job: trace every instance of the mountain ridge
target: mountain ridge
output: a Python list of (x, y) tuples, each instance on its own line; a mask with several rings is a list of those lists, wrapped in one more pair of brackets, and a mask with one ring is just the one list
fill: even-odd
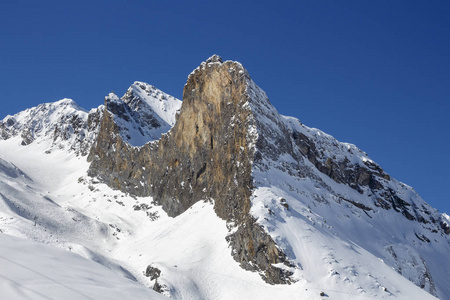
[[(252, 80), (241, 64), (212, 56), (189, 75), (184, 89), (181, 110), (175, 104), (164, 117), (176, 121), (158, 138), (150, 133), (153, 128), (163, 127), (156, 111), (154, 117), (143, 118), (139, 112), (148, 110), (141, 98), (156, 89), (141, 82), (135, 82), (121, 99), (111, 94), (106, 97), (104, 106), (83, 115), (81, 127), (87, 140), (82, 149), (89, 149), (89, 175), (115, 188), (138, 197), (151, 196), (155, 204), (159, 204), (168, 215), (177, 218), (200, 200), (212, 201), (216, 215), (227, 222), (228, 232), (227, 240), (234, 258), (244, 269), (259, 272), (265, 281), (272, 284), (293, 283), (328, 277), (327, 282), (331, 285), (346, 279), (355, 282), (358, 273), (371, 277), (373, 287), (381, 281), (381, 274), (366, 275), (371, 271), (353, 259), (351, 253), (366, 252), (381, 259), (394, 270), (430, 293), (445, 298), (449, 293), (445, 286), (446, 275), (432, 254), (442, 256), (448, 251), (450, 228), (447, 218), (432, 208), (417, 195), (413, 189), (393, 179), (355, 145), (341, 143), (317, 129), (308, 128), (295, 118), (280, 116), (265, 94)], [(1, 136), (9, 139), (30, 131), (19, 125), (8, 116), (0, 124)], [(305, 246), (311, 238), (309, 232), (324, 245), (310, 245), (328, 261), (330, 266), (311, 272), (311, 261), (317, 259)], [(133, 145), (130, 128), (137, 129), (146, 142)], [(39, 130), (34, 130), (23, 146), (29, 145), (42, 137)], [(62, 132), (76, 133), (73, 124), (69, 122)], [(52, 132), (54, 140), (63, 140), (54, 128)], [(370, 232), (377, 241), (367, 241), (364, 236)], [(69, 144), (80, 145), (78, 139), (66, 139)], [(152, 97), (162, 103), (171, 98), (161, 93), (166, 99)], [(341, 270), (330, 277), (330, 268)], [(88, 155), (85, 150), (74, 152), (82, 156)], [(344, 261), (334, 258), (337, 254), (343, 255)], [(148, 92), (142, 96), (135, 89)], [(53, 143), (51, 147), (60, 147), (61, 143)], [(58, 119), (63, 125), (66, 119)], [(360, 293), (368, 293), (367, 287)], [(391, 232), (392, 238), (385, 233)]]

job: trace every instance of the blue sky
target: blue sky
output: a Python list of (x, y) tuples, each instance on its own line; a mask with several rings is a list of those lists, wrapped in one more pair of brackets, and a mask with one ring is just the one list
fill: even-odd
[(447, 191), (450, 180), (450, 133), (450, 1), (226, 1), (110, 1), (3, 1), (0, 13), (0, 91), (1, 103), (0, 118), (44, 102), (51, 102), (66, 97), (74, 99), (82, 107), (89, 109), (102, 104), (105, 95), (112, 91), (122, 95), (130, 84), (137, 80), (147, 82), (179, 98), (188, 74), (214, 52), (227, 59), (240, 61), (247, 68), (255, 82), (266, 91), (272, 103), (282, 114), (295, 116), (308, 126), (319, 128), (340, 140), (356, 144), (395, 178), (414, 187), (425, 200), (443, 212), (450, 212), (450, 197)]

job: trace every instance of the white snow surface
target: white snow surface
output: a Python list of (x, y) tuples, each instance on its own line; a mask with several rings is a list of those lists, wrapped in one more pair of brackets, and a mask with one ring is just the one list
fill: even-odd
[(118, 106), (123, 107), (124, 111), (118, 114), (114, 113), (114, 121), (119, 127), (121, 137), (132, 146), (141, 146), (146, 143), (160, 139), (161, 135), (169, 131), (175, 123), (177, 115), (181, 107), (182, 101), (175, 98), (146, 83), (135, 81), (121, 99), (112, 92), (106, 98), (108, 102), (113, 102)]
[[(285, 216), (286, 227), (279, 226), (278, 233), (292, 231), (290, 242), (302, 268), (295, 271), (299, 281), (290, 285), (269, 285), (262, 280), (259, 274), (243, 270), (232, 258), (225, 237), (229, 234), (225, 222), (216, 216), (211, 203), (200, 201), (180, 216), (173, 218), (168, 217), (161, 208), (152, 204), (152, 198), (133, 197), (110, 188), (85, 176), (88, 166), (84, 158), (62, 149), (46, 153), (52, 142), (33, 143), (27, 146), (20, 146), (17, 137), (0, 142), (0, 229), (3, 233), (62, 249), (54, 252), (46, 247), (35, 247), (49, 254), (34, 253), (32, 245), (22, 241), (12, 240), (11, 247), (0, 254), (16, 264), (0, 259), (1, 263), (14, 269), (14, 276), (3, 270), (6, 288), (16, 298), (39, 297), (31, 289), (49, 297), (51, 292), (37, 288), (42, 282), (34, 282), (26, 269), (18, 264), (22, 264), (41, 274), (53, 284), (57, 282), (70, 286), (73, 298), (82, 293), (92, 292), (92, 299), (109, 299), (108, 295), (96, 297), (101, 289), (108, 287), (112, 280), (119, 280), (118, 285), (128, 287), (118, 296), (129, 292), (125, 298), (133, 298), (134, 293), (143, 293), (128, 278), (133, 278), (141, 284), (150, 288), (155, 284), (142, 274), (149, 264), (162, 270), (158, 282), (166, 286), (164, 294), (176, 299), (321, 299), (319, 293), (324, 292), (332, 299), (432, 299), (433, 297), (414, 285), (371, 254), (351, 242), (329, 234), (319, 226), (313, 226), (306, 216)], [(62, 271), (65, 264), (73, 264), (75, 260), (81, 269), (66, 279)], [(32, 257), (18, 261), (11, 253), (16, 247)], [(267, 200), (276, 189), (258, 189), (255, 195)], [(75, 254), (103, 265), (101, 271), (80, 260)], [(47, 263), (62, 265), (50, 273), (44, 273)], [(53, 262), (41, 259), (43, 254), (54, 258)], [(54, 293), (66, 291), (65, 286), (60, 286)], [(318, 216), (314, 213), (308, 213), (314, 221)], [(86, 284), (83, 279), (89, 280), (90, 288), (84, 288)], [(97, 278), (97, 272), (106, 272), (101, 278)], [(34, 260), (34, 264), (26, 264), (27, 259)], [(254, 210), (259, 203), (254, 199)], [(335, 269), (341, 275), (332, 275)], [(23, 279), (24, 285), (16, 284)], [(291, 205), (292, 198), (286, 198)], [(124, 277), (121, 282), (117, 276)]]
[[(33, 124), (35, 141), (27, 145), (21, 145), (23, 139), (19, 133), (0, 141), (0, 245), (9, 245), (0, 250), (0, 274), (3, 278), (1, 285), (13, 298), (61, 298), (59, 293), (69, 293), (75, 300), (81, 294), (94, 299), (127, 298), (145, 298), (158, 299), (151, 290), (138, 288), (137, 283), (149, 289), (156, 283), (143, 274), (149, 265), (161, 269), (161, 277), (156, 281), (163, 286), (163, 295), (177, 299), (436, 299), (428, 291), (443, 299), (450, 299), (448, 282), (450, 277), (449, 244), (448, 236), (433, 232), (424, 224), (409, 220), (399, 213), (374, 206), (373, 197), (368, 189), (361, 194), (346, 185), (337, 183), (317, 170), (308, 160), (296, 161), (279, 142), (284, 132), (296, 130), (311, 138), (327, 155), (361, 165), (367, 162), (376, 164), (354, 145), (339, 142), (319, 130), (306, 127), (294, 118), (280, 116), (270, 103), (264, 92), (249, 79), (249, 101), (246, 105), (254, 112), (253, 126), (249, 130), (248, 139), (255, 151), (259, 150), (258, 137), (264, 137), (266, 149), (280, 149), (272, 154), (263, 151), (263, 160), (254, 163), (252, 173), (255, 181), (251, 213), (291, 260), (294, 283), (287, 285), (269, 285), (256, 273), (243, 270), (232, 257), (225, 237), (230, 233), (225, 222), (215, 215), (212, 202), (199, 201), (179, 217), (171, 218), (149, 197), (136, 197), (112, 189), (86, 175), (89, 165), (84, 157), (69, 149), (76, 140), (64, 141), (59, 148), (48, 134), (54, 129), (50, 118), (67, 114), (80, 116), (85, 121), (88, 115), (70, 100), (45, 105), (46, 117), (29, 118), (35, 111), (22, 112), (14, 116), (14, 124)], [(119, 104), (124, 103), (137, 114), (127, 112), (135, 121), (121, 123), (131, 145), (138, 146), (154, 139), (173, 126), (180, 103), (146, 84), (136, 82), (121, 99), (110, 93), (110, 98)], [(383, 182), (412, 205), (426, 207), (433, 216), (448, 222), (448, 215), (439, 214), (421, 199), (411, 187), (392, 179)], [(139, 132), (139, 122), (148, 116), (167, 127)], [(351, 199), (373, 209), (367, 212), (341, 199)], [(66, 265), (77, 265), (73, 274), (64, 274), (64, 270), (72, 270)], [(424, 276), (429, 270), (432, 275), (434, 286)], [(430, 244), (417, 238), (423, 235), (430, 239)], [(25, 267), (43, 276), (31, 276)], [(95, 132), (86, 131), (86, 136), (94, 137)], [(56, 294), (44, 289), (49, 284)], [(107, 293), (99, 292), (117, 286)], [(55, 118), (55, 122), (61, 124), (61, 118)], [(70, 111), (57, 113), (62, 108)]]
[(0, 286), (2, 299), (82, 299), (169, 299), (135, 282), (113, 273), (103, 266), (74, 253), (43, 244), (21, 239), (5, 234), (0, 234)]
[(450, 216), (445, 213), (442, 214), (442, 215), (445, 220), (447, 220), (447, 222), (450, 222)]
[(144, 82), (136, 81), (131, 86), (127, 91), (132, 91), (133, 94), (138, 97), (144, 102), (164, 121), (170, 126), (174, 126), (176, 119), (176, 115), (180, 110), (182, 101), (172, 96), (165, 93), (153, 86)]
[(57, 148), (72, 151), (78, 154), (86, 155), (96, 137), (97, 130), (88, 129), (88, 120), (89, 114), (101, 114), (103, 106), (93, 109), (89, 112), (80, 107), (71, 99), (64, 99), (50, 103), (45, 103), (18, 113), (12, 116), (8, 115), (2, 120), (6, 127), (7, 136), (0, 136), (0, 140), (16, 136), (23, 137), (18, 143), (26, 144), (35, 142), (39, 143), (51, 140), (52, 145), (46, 150)]
[[(306, 158), (297, 161), (288, 153), (289, 149), (279, 142), (284, 136), (283, 130), (300, 132), (312, 140), (324, 156), (339, 161), (345, 160), (354, 165), (364, 166), (366, 162), (373, 166), (378, 166), (365, 153), (352, 144), (342, 143), (319, 130), (307, 127), (294, 118), (281, 116), (270, 103), (265, 93), (249, 78), (247, 91), (256, 126), (248, 130), (253, 149), (262, 153), (262, 160), (254, 162), (252, 174), (255, 181), (255, 188), (253, 192), (251, 213), (287, 255), (296, 267), (291, 270), (299, 282), (305, 281), (324, 289), (329, 289), (363, 297), (378, 298), (386, 296), (386, 288), (389, 296), (404, 297), (407, 292), (398, 284), (404, 281), (395, 279), (399, 274), (442, 299), (450, 299), (450, 288), (448, 284), (450, 277), (450, 238), (440, 231), (433, 232), (432, 225), (409, 220), (394, 209), (386, 210), (374, 205), (377, 196), (366, 186), (361, 194), (347, 185), (338, 183), (322, 173)], [(407, 201), (411, 206), (425, 208), (437, 220), (446, 218), (422, 200), (412, 188), (393, 179), (379, 179), (385, 186)], [(362, 204), (371, 210), (366, 211), (342, 200), (347, 199)], [(422, 299), (425, 295), (412, 294), (410, 299)], [(258, 145), (258, 137), (263, 137), (263, 142)], [(300, 151), (293, 146), (291, 153)], [(424, 237), (432, 241), (427, 243)]]

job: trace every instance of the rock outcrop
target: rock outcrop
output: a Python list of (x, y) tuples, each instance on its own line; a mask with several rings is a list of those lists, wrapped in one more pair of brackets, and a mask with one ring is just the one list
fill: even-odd
[(37, 139), (50, 141), (50, 152), (52, 148), (67, 149), (74, 152), (78, 155), (84, 156), (88, 154), (95, 139), (98, 131), (98, 126), (102, 116), (102, 108), (93, 109), (89, 112), (82, 109), (72, 99), (63, 99), (56, 102), (41, 104), (34, 108), (28, 109), (13, 116), (8, 116), (2, 121), (0, 121), (0, 138), (6, 140), (17, 136), (21, 136), (21, 145), (24, 146), (31, 144)]
[[(387, 210), (392, 209), (401, 214), (409, 220), (416, 221), (425, 224), (438, 224), (439, 222), (437, 218), (431, 214), (432, 208), (425, 204), (415, 203), (413, 199), (419, 197), (414, 192), (414, 196), (401, 195), (393, 186), (400, 187), (402, 191), (410, 188), (389, 176), (378, 164), (373, 161), (363, 152), (354, 145), (345, 143), (340, 143), (332, 137), (316, 129), (311, 129), (304, 126), (297, 120), (292, 118), (288, 120), (292, 142), (302, 157), (306, 158), (319, 171), (338, 183), (347, 185), (361, 194), (365, 195), (373, 200), (369, 207), (365, 207), (365, 210), (379, 208)], [(343, 200), (352, 203), (353, 201), (343, 198), (338, 195)], [(362, 207), (359, 203), (354, 206)]]
[[(281, 116), (270, 103), (266, 95), (251, 79), (247, 71), (238, 62), (226, 61), (215, 55), (202, 64), (190, 74), (183, 91), (183, 102), (180, 109), (171, 109), (171, 122), (164, 122), (159, 113), (146, 106), (141, 91), (149, 91), (148, 87), (137, 84), (120, 99), (111, 93), (105, 100), (105, 104), (96, 141), (91, 149), (88, 159), (91, 163), (88, 175), (97, 177), (112, 187), (139, 196), (151, 196), (171, 216), (178, 216), (198, 201), (212, 201), (217, 215), (228, 222), (230, 233), (227, 239), (232, 249), (232, 255), (245, 269), (259, 272), (269, 284), (292, 283), (294, 270), (302, 267), (288, 256), (292, 254), (287, 243), (279, 242), (251, 211), (255, 189), (267, 185), (298, 192), (298, 198), (303, 195), (327, 206), (332, 201), (354, 207), (370, 218), (379, 210), (392, 210), (411, 221), (418, 221), (428, 232), (450, 234), (448, 222), (440, 217), (410, 188), (394, 180), (364, 153), (353, 145), (339, 142), (321, 131), (304, 126), (297, 119)], [(290, 186), (277, 178), (267, 181), (268, 171), (283, 174), (297, 182), (299, 186)], [(142, 137), (147, 137), (146, 143), (141, 145), (131, 144), (133, 130)], [(274, 194), (276, 204), (289, 212), (290, 207), (286, 200)], [(270, 221), (275, 217), (269, 205), (263, 205), (266, 215), (257, 217)], [(341, 186), (350, 187), (351, 195), (362, 195), (349, 198), (339, 193)], [(149, 133), (162, 127), (166, 128), (159, 139)], [(305, 191), (298, 191), (302, 182), (312, 182), (314, 189), (305, 184)], [(415, 234), (420, 243), (429, 240), (426, 236)], [(433, 287), (431, 276), (427, 275), (430, 281), (429, 290)], [(164, 104), (165, 98), (157, 98)]]
[(183, 212), (199, 200), (214, 200), (216, 214), (231, 224), (236, 230), (229, 238), (235, 259), (246, 269), (262, 271), (263, 276), (269, 283), (284, 283), (289, 282), (288, 274), (281, 269), (274, 267), (273, 264), (288, 262), (285, 256), (268, 234), (261, 229), (249, 213), (252, 188), (252, 165), (255, 154), (255, 136), (251, 130), (256, 124), (250, 105), (249, 85), (250, 79), (248, 73), (239, 63), (230, 61), (223, 62), (218, 56), (213, 56), (193, 72), (189, 76), (183, 92), (183, 103), (177, 121), (171, 130), (156, 141), (150, 142), (141, 147), (134, 147), (125, 142), (110, 110), (112, 100), (106, 98), (104, 116), (101, 122), (97, 141), (88, 157), (91, 162), (89, 175), (98, 177), (113, 187), (140, 196), (151, 195), (170, 216), (176, 216)]
[[(81, 156), (87, 156), (91, 163), (88, 173), (114, 188), (138, 196), (150, 196), (172, 217), (178, 216), (198, 201), (212, 201), (217, 216), (227, 221), (228, 234), (227, 239), (233, 258), (245, 269), (257, 272), (270, 284), (285, 284), (304, 279), (312, 265), (308, 250), (313, 246), (316, 252), (326, 248), (325, 255), (314, 259), (325, 259), (342, 271), (354, 266), (338, 266), (331, 247), (326, 244), (329, 237), (341, 237), (341, 253), (353, 253), (353, 244), (358, 244), (420, 287), (435, 295), (444, 287), (436, 257), (445, 257), (448, 252), (450, 231), (450, 218), (430, 206), (410, 187), (392, 178), (363, 152), (354, 145), (340, 142), (320, 130), (305, 126), (298, 119), (280, 115), (270, 102), (266, 94), (253, 82), (241, 63), (223, 60), (215, 55), (202, 64), (190, 74), (183, 92), (183, 102), (143, 82), (134, 82), (121, 98), (112, 93), (105, 98), (105, 105), (87, 112), (68, 99), (43, 104), (0, 120), (0, 138), (24, 146), (42, 144), (47, 154), (57, 149), (64, 149)], [(164, 275), (149, 267), (146, 273), (154, 283), (154, 289), (164, 291)], [(149, 205), (136, 203), (133, 209), (146, 211)], [(307, 244), (313, 236), (317, 244)], [(158, 216), (147, 213), (152, 220)]]

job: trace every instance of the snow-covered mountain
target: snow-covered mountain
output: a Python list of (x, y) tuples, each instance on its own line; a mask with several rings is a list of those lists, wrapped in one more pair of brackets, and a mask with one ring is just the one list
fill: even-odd
[(175, 124), (177, 112), (181, 109), (181, 101), (163, 92), (148, 84), (141, 82), (135, 82), (127, 91), (125, 95), (120, 99), (116, 95), (112, 93), (107, 96), (105, 102), (107, 109), (114, 115), (114, 123), (118, 126), (121, 137), (129, 144), (135, 146), (141, 146), (150, 141), (158, 140), (162, 134), (167, 132)]
[[(427, 299), (449, 299), (450, 259), (450, 218), (432, 208), (410, 187), (392, 178), (376, 163), (354, 145), (340, 142), (320, 130), (307, 127), (295, 118), (280, 115), (241, 64), (213, 56), (191, 73), (185, 86), (182, 102), (145, 83), (135, 82), (121, 98), (111, 93), (105, 99), (105, 105), (87, 112), (68, 99), (42, 105), (4, 118), (0, 125), (0, 229), (2, 233), (54, 246), (72, 252), (67, 255), (45, 249), (67, 266), (76, 254), (105, 266), (112, 277), (122, 275), (122, 285), (133, 286), (132, 280), (175, 299), (365, 299), (370, 298)], [(33, 248), (24, 242), (6, 237), (11, 246), (0, 258), (0, 269), (11, 268), (19, 275), (9, 282), (19, 282), (21, 274), (18, 264), (10, 263), (14, 247)], [(79, 292), (80, 285), (74, 276), (61, 282)], [(32, 282), (26, 285), (14, 295), (27, 297)], [(45, 273), (45, 267), (35, 271), (55, 281), (58, 273)], [(106, 285), (105, 281), (97, 280), (94, 285)], [(8, 271), (1, 275), (8, 278)]]
[(63, 99), (53, 103), (42, 104), (34, 108), (28, 109), (13, 116), (6, 116), (0, 124), (1, 139), (6, 140), (12, 137), (20, 136), (21, 140), (21, 145), (25, 146), (35, 141), (38, 142), (52, 140), (52, 148), (64, 148), (79, 155), (88, 155), (91, 145), (95, 139), (103, 108), (99, 107), (88, 112), (81, 108), (72, 99)]

